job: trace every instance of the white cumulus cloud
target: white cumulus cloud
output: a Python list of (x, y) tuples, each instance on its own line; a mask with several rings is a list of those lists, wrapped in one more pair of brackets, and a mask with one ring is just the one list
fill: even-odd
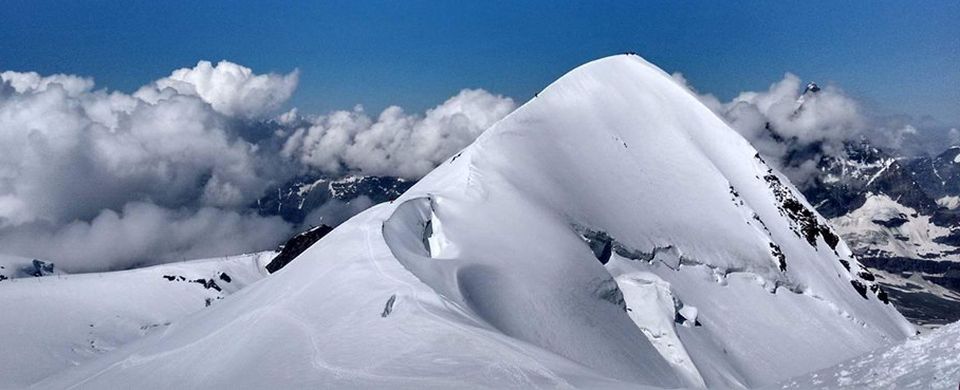
[[(759, 149), (770, 157), (782, 158), (786, 152), (784, 145), (790, 143), (801, 146), (817, 144), (828, 144), (833, 147), (846, 140), (852, 139), (866, 129), (867, 122), (859, 103), (834, 86), (827, 86), (815, 93), (804, 94), (805, 85), (795, 74), (787, 73), (782, 80), (774, 83), (765, 91), (744, 91), (728, 102), (722, 102), (712, 95), (698, 95), (703, 103), (722, 117), (736, 130), (749, 140)], [(676, 80), (690, 88), (682, 74), (673, 74)]]
[(190, 95), (197, 96), (212, 106), (214, 110), (228, 116), (257, 117), (274, 111), (290, 98), (298, 84), (299, 74), (297, 70), (285, 75), (275, 74), (254, 74), (250, 68), (226, 61), (219, 62), (216, 66), (207, 61), (201, 61), (193, 68), (184, 68), (176, 70), (168, 77), (158, 80), (152, 85), (143, 87), (134, 94), (145, 101), (155, 102), (169, 95), (166, 89), (171, 89), (182, 95)]
[(83, 272), (125, 268), (162, 262), (211, 257), (250, 252), (272, 247), (292, 233), (291, 226), (277, 217), (263, 217), (215, 208), (201, 208), (197, 210), (173, 210), (142, 202), (132, 202), (125, 205), (118, 211), (104, 210), (90, 221), (75, 221), (61, 226), (29, 225), (16, 229), (0, 230), (0, 247), (7, 253), (52, 260), (60, 267), (71, 272)]
[[(360, 108), (318, 116), (300, 115), (296, 107), (272, 119), (266, 118), (281, 108), (297, 87), (298, 72), (258, 74), (246, 67), (225, 61), (215, 64), (201, 60), (195, 67), (175, 70), (169, 76), (143, 86), (132, 94), (98, 89), (91, 78), (60, 74), (51, 76), (9, 71), (0, 73), (0, 252), (53, 260), (66, 269), (88, 271), (122, 268), (139, 264), (268, 249), (293, 232), (295, 226), (277, 217), (260, 216), (252, 204), (299, 174), (335, 176), (345, 172), (418, 178), (475, 139), (481, 132), (515, 108), (513, 100), (481, 90), (465, 90), (422, 114), (411, 114), (394, 105), (373, 119)], [(346, 203), (337, 201), (325, 204), (309, 215), (308, 222), (338, 223), (373, 204), (365, 197)]]
[(0, 97), (0, 226), (43, 220), (55, 223), (90, 217), (104, 208), (116, 209), (131, 200), (150, 200), (165, 205), (237, 206), (252, 201), (270, 182), (269, 172), (264, 172), (256, 146), (237, 136), (227, 119), (195, 96), (176, 95), (151, 103), (124, 94), (99, 91), (71, 92), (56, 82), (40, 88), (27, 88), (21, 93)]
[(517, 105), (510, 98), (492, 94), (481, 89), (465, 89), (441, 104), (429, 110), (423, 115), (408, 114), (398, 106), (388, 107), (375, 118), (370, 117), (360, 106), (351, 111), (339, 111), (310, 120), (309, 125), (295, 129), (283, 145), (283, 155), (305, 165), (327, 172), (340, 172), (347, 170), (373, 175), (390, 175), (416, 179), (425, 174), (441, 162), (470, 143), (487, 128), (514, 110)]
[(76, 96), (89, 91), (94, 87), (94, 81), (90, 78), (86, 78), (70, 75), (59, 74), (50, 76), (43, 76), (34, 72), (23, 72), (5, 71), (0, 74), (0, 81), (9, 85), (15, 92), (19, 93), (34, 92), (46, 90), (52, 84), (56, 84), (67, 92), (70, 96)]
[[(697, 94), (701, 102), (726, 120), (728, 124), (746, 138), (765, 158), (787, 174), (796, 183), (801, 186), (814, 172), (818, 160), (825, 155), (833, 155), (843, 150), (843, 143), (861, 137), (868, 129), (869, 121), (859, 103), (835, 86), (826, 86), (813, 93), (806, 93), (806, 84), (796, 75), (786, 72), (783, 79), (774, 83), (765, 91), (744, 91), (728, 102), (723, 102), (711, 94)], [(681, 74), (675, 73), (673, 78), (696, 93)]]
[(171, 76), (183, 79), (175, 88), (167, 78), (140, 89), (157, 92), (149, 96), (96, 90), (92, 79), (68, 75), (42, 76), (36, 73), (0, 72), (0, 248), (7, 252), (65, 262), (68, 268), (91, 269), (83, 264), (122, 266), (133, 262), (165, 258), (173, 254), (212, 255), (270, 246), (289, 232), (290, 226), (282, 221), (263, 218), (246, 209), (268, 186), (284, 178), (276, 151), (267, 151), (242, 137), (244, 122), (233, 119), (263, 114), (283, 103), (296, 85), (296, 72), (286, 76), (252, 74), (249, 69), (222, 61), (215, 69), (202, 63), (197, 68), (177, 71)]

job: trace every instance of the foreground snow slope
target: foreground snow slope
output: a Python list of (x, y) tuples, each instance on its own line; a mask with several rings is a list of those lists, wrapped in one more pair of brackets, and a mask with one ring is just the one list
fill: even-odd
[(624, 55), (597, 60), (568, 73), (393, 202), (375, 207), (346, 222), (278, 273), (210, 308), (105, 357), (38, 383), (38, 387), (275, 387), (494, 387), (569, 386), (748, 387), (775, 383), (904, 338), (914, 330), (892, 306), (827, 225), (779, 174), (769, 169), (746, 142), (664, 72), (636, 56)]
[(930, 333), (913, 337), (902, 343), (891, 347), (878, 350), (820, 371), (787, 381), (779, 387), (786, 389), (825, 389), (848, 388), (862, 389), (867, 388), (881, 389), (898, 388), (931, 389), (956, 389), (960, 384), (960, 323), (953, 323)]
[(162, 330), (173, 322), (213, 304), (217, 304), (226, 296), (261, 278), (265, 274), (257, 261), (269, 260), (274, 252), (169, 264), (133, 270), (91, 274), (66, 274), (5, 280), (0, 283), (0, 307), (3, 313), (0, 317), (0, 388), (22, 388), (61, 370), (92, 360), (131, 341)]

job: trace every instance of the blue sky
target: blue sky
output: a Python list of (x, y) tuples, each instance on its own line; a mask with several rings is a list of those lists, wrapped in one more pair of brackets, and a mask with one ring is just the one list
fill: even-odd
[(524, 100), (572, 67), (595, 58), (634, 50), (668, 71), (681, 71), (697, 89), (728, 99), (741, 90), (763, 90), (789, 70), (807, 80), (834, 83), (873, 108), (889, 114), (930, 115), (950, 125), (960, 124), (960, 2), (735, 2), (569, 2), (565, 1), (504, 3), (494, 1), (396, 2), (352, 1), (305, 4), (270, 1), (235, 4), (223, 2), (84, 2), (6, 1), (0, 31), (0, 69), (94, 76), (100, 87), (130, 91), (177, 68), (193, 66), (198, 60), (230, 60), (253, 68), (257, 72), (286, 72), (299, 67), (301, 84), (291, 104), (313, 113), (363, 104), (373, 112), (393, 103), (417, 111), (436, 105), (462, 88), (478, 87)]

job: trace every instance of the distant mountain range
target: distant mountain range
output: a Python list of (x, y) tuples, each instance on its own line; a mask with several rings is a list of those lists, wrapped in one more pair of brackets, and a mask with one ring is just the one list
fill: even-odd
[[(916, 323), (938, 325), (960, 320), (960, 147), (952, 146), (934, 156), (906, 156), (876, 147), (865, 139), (844, 142), (840, 151), (824, 155), (822, 143), (801, 144), (795, 139), (783, 136), (768, 122), (766, 128), (772, 139), (784, 144), (789, 152), (784, 159), (784, 166), (796, 168), (814, 163), (816, 168), (811, 178), (808, 170), (786, 169), (786, 173), (811, 204), (830, 222), (864, 264), (878, 273), (879, 283), (887, 288), (894, 302), (904, 314)], [(803, 103), (821, 90), (811, 82), (798, 100), (797, 113), (805, 108)]]
[(279, 215), (286, 221), (298, 224), (304, 223), (310, 212), (334, 200), (346, 203), (362, 198), (367, 198), (370, 204), (377, 204), (395, 199), (416, 182), (397, 177), (383, 176), (348, 175), (337, 177), (326, 175), (301, 175), (274, 189), (269, 190), (254, 206), (261, 215)]
[[(880, 283), (887, 286), (892, 298), (905, 314), (919, 322), (940, 324), (960, 320), (960, 199), (960, 148), (952, 147), (933, 157), (909, 157), (899, 156), (872, 146), (866, 141), (846, 144), (841, 156), (822, 158), (818, 164), (818, 175), (801, 190), (807, 198), (833, 225), (865, 265), (888, 273), (888, 280), (881, 279)], [(944, 288), (929, 288), (922, 280)], [(912, 282), (899, 279), (913, 277)]]

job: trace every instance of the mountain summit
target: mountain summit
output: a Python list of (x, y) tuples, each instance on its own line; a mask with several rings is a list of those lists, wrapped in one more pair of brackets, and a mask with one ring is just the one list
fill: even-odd
[(662, 70), (634, 55), (620, 55), (593, 61), (566, 74), (417, 183), (395, 201), (375, 206), (342, 224), (277, 273), (158, 333), (40, 383), (41, 387), (250, 387), (508, 387), (559, 386), (754, 387), (780, 382), (905, 338), (914, 332), (848, 248), (787, 180), (766, 164), (746, 141)]

